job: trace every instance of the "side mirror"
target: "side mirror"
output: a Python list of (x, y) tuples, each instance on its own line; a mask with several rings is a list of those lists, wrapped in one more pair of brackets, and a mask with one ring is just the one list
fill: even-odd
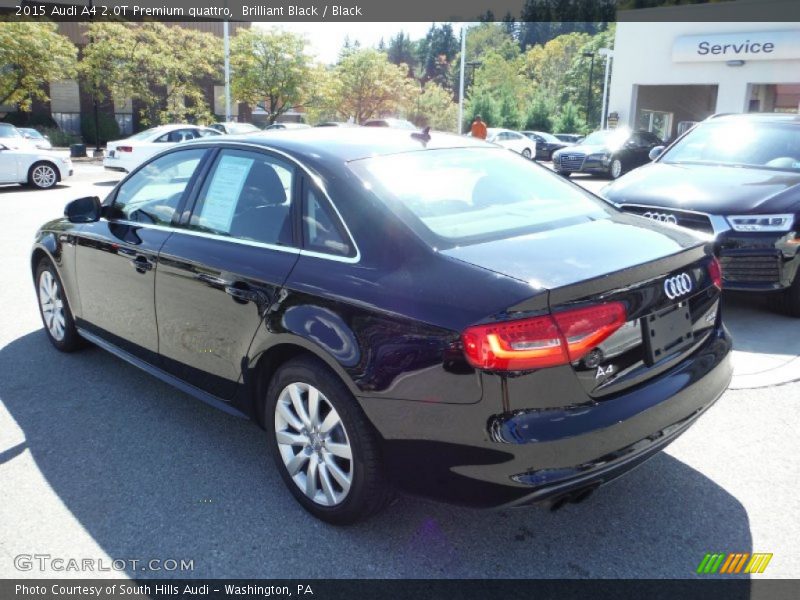
[(9, 149), (6, 145), (2, 144), (0, 144), (0, 151), (8, 150)]
[(652, 148), (649, 152), (648, 156), (651, 161), (655, 160), (662, 154), (665, 149), (665, 146), (660, 145)]
[(70, 202), (66, 205), (64, 215), (72, 223), (86, 223), (95, 222), (100, 219), (102, 206), (100, 200), (97, 196), (78, 198)]

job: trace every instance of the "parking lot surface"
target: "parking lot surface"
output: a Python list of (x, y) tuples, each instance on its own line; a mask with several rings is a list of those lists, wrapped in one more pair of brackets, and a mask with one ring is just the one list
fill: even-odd
[[(298, 508), (267, 456), (263, 432), (253, 424), (216, 411), (96, 348), (67, 356), (53, 350), (41, 329), (30, 273), (29, 251), (35, 229), (45, 220), (59, 216), (66, 201), (87, 194), (105, 195), (118, 177), (93, 164), (77, 164), (75, 178), (55, 189), (41, 193), (14, 186), (0, 188), (0, 220), (4, 225), (0, 243), (0, 399), (0, 577), (163, 576), (224, 577), (691, 577), (706, 552), (767, 552), (775, 554), (763, 577), (793, 577), (800, 571), (799, 522), (800, 384), (800, 322), (775, 315), (749, 297), (726, 297), (724, 311), (736, 344), (734, 387), (695, 426), (657, 457), (580, 504), (553, 513), (535, 508), (481, 512), (404, 497), (375, 519), (350, 528), (334, 528), (317, 521)], [(145, 571), (129, 566), (121, 572), (19, 571), (13, 559), (22, 554), (97, 560), (193, 560), (192, 572)], [(587, 185), (601, 187), (607, 182), (592, 179)]]

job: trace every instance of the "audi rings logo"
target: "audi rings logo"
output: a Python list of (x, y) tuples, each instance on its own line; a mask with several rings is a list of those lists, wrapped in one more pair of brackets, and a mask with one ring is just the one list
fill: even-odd
[(659, 222), (673, 224), (677, 224), (677, 218), (673, 214), (665, 213), (661, 213), (648, 211), (641, 215), (649, 219)]
[(693, 283), (691, 278), (687, 273), (683, 273), (676, 276), (671, 277), (665, 280), (664, 285), (664, 291), (669, 299), (674, 299), (687, 294), (693, 290)]

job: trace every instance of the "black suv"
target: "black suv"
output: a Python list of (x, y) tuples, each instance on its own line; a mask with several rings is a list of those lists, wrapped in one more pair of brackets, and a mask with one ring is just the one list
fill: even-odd
[(795, 114), (733, 114), (713, 117), (701, 123), (679, 138), (666, 149), (654, 148), (653, 155), (659, 155), (652, 164), (606, 187), (602, 192), (605, 197), (624, 209), (660, 222), (676, 224), (715, 235), (727, 289), (755, 292), (768, 292), (778, 308), (795, 317), (800, 317), (800, 163), (800, 116)]

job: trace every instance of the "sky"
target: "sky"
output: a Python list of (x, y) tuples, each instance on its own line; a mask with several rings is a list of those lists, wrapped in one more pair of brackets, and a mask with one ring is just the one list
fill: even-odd
[[(311, 52), (322, 62), (328, 64), (336, 62), (338, 55), (347, 35), (352, 43), (357, 39), (363, 47), (376, 47), (382, 36), (387, 44), (389, 39), (399, 32), (404, 31), (414, 40), (424, 37), (431, 26), (431, 22), (398, 22), (382, 23), (340, 22), (308, 22), (286, 23), (255, 22), (251, 25), (255, 28), (268, 28), (276, 27), (296, 33), (304, 34), (308, 40)], [(458, 36), (460, 32), (460, 24), (455, 24), (454, 33)]]

